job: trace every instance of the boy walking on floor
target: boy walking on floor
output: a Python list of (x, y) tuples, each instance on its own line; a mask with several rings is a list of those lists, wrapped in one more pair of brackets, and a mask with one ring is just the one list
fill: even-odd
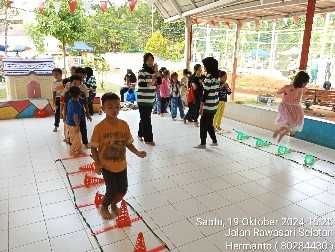
[[(137, 156), (143, 158), (147, 155), (145, 151), (139, 151), (133, 144), (133, 139), (128, 124), (117, 117), (120, 110), (120, 98), (114, 93), (107, 93), (102, 96), (102, 109), (106, 114), (106, 118), (96, 125), (94, 129), (90, 144), (92, 152), (92, 156), (96, 164), (96, 172), (103, 175), (106, 187), (106, 191), (100, 211), (103, 218), (108, 220), (112, 219), (118, 215), (117, 203), (121, 201), (127, 191), (128, 186), (127, 175), (126, 148), (127, 148)], [(111, 213), (108, 208), (111, 206)]]
[(71, 99), (68, 104), (67, 109), (67, 127), (69, 131), (69, 135), (71, 140), (70, 153), (69, 151), (70, 156), (77, 156), (86, 154), (82, 151), (81, 135), (80, 130), (80, 119), (82, 111), (82, 107), (79, 101), (79, 99), (81, 92), (80, 88), (76, 86), (73, 86), (69, 89), (69, 93), (71, 97)]

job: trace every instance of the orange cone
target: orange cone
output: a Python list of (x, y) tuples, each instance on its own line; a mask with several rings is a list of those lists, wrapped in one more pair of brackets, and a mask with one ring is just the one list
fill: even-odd
[(95, 172), (96, 164), (95, 162), (92, 163), (87, 165), (83, 165), (79, 167), (79, 170), (83, 172)]
[(95, 198), (94, 203), (96, 207), (96, 208), (100, 208), (99, 207), (102, 203), (102, 201), (104, 197), (105, 196), (97, 192)]
[(86, 188), (89, 188), (91, 186), (100, 184), (104, 183), (104, 179), (103, 178), (91, 177), (86, 174), (84, 180), (84, 184)]
[(127, 209), (127, 205), (125, 200), (122, 200), (121, 202), (121, 206), (118, 217), (116, 221), (118, 228), (128, 227), (131, 226), (131, 222), (129, 214)]
[(145, 243), (144, 239), (143, 234), (141, 231), (138, 235), (134, 250), (134, 252), (147, 252)]

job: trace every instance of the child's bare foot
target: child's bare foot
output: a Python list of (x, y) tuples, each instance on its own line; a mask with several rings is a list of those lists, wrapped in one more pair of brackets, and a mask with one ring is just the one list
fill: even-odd
[(102, 218), (106, 220), (112, 220), (115, 216), (108, 210), (109, 209), (103, 206), (101, 206), (100, 211)]
[(119, 209), (116, 204), (111, 206), (113, 214), (116, 216), (120, 215), (119, 214)]
[(274, 139), (277, 138), (278, 134), (279, 134), (279, 130), (277, 130), (273, 133), (273, 137)]

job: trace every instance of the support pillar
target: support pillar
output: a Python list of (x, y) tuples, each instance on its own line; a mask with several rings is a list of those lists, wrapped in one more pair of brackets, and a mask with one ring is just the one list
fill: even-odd
[(237, 25), (235, 39), (234, 57), (233, 65), (232, 78), (231, 89), (232, 93), (230, 97), (231, 97), (231, 101), (234, 101), (235, 86), (237, 74), (236, 75), (237, 67), (237, 61), (239, 48), (240, 32), (242, 27), (242, 23), (240, 22), (238, 22)]
[(190, 17), (186, 17), (185, 22), (185, 54), (184, 56), (186, 64), (186, 69), (190, 69), (190, 65), (192, 52), (192, 22)]
[(313, 24), (313, 20), (315, 9), (316, 0), (308, 0), (308, 3), (306, 15), (306, 19), (304, 33), (303, 42), (300, 60), (300, 64), (299, 69), (302, 70), (306, 70), (308, 59), (309, 50), (311, 37), (312, 28)]

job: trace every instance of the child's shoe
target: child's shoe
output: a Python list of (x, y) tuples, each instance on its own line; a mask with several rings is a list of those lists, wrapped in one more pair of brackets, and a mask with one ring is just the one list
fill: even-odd
[(53, 130), (53, 132), (57, 132), (58, 130), (58, 128), (56, 126)]
[(210, 144), (209, 145), (213, 147), (215, 146), (218, 146), (218, 143), (216, 141), (214, 144), (214, 142)]
[(200, 149), (206, 149), (206, 145), (205, 145), (200, 144), (196, 146), (193, 148)]

